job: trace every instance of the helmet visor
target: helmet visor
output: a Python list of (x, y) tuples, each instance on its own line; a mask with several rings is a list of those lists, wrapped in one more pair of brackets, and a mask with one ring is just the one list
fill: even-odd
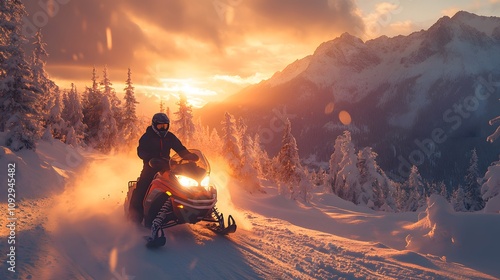
[(161, 124), (156, 124), (156, 128), (159, 130), (167, 130), (169, 128), (169, 124), (163, 123), (159, 123)]

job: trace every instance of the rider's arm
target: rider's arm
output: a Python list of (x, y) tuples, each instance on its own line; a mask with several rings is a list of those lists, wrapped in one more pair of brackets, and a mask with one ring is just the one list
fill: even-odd
[(185, 160), (196, 161), (199, 159), (198, 155), (195, 154), (188, 151), (187, 149), (176, 136), (172, 134), (172, 149), (180, 156)]
[(182, 150), (179, 152), (178, 153), (183, 159), (191, 161), (198, 161), (199, 159), (198, 155), (190, 152), (186, 149), (187, 150)]
[(151, 145), (149, 145), (147, 139), (146, 135), (144, 135), (140, 138), (139, 142), (139, 146), (137, 148), (137, 153), (139, 157), (145, 161), (148, 161), (154, 157), (154, 153), (153, 155), (150, 150)]

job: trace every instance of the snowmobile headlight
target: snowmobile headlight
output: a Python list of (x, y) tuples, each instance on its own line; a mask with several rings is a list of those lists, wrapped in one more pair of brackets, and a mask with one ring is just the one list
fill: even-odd
[(191, 178), (184, 176), (180, 175), (176, 175), (176, 177), (178, 181), (182, 186), (187, 187), (195, 187), (199, 186), (199, 183), (195, 180)]
[(208, 175), (201, 181), (200, 185), (206, 188), (207, 189), (208, 189), (210, 181), (210, 177)]

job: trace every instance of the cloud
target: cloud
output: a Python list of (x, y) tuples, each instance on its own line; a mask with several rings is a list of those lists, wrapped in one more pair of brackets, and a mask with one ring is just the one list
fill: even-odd
[[(364, 23), (359, 14), (354, 0), (317, 0), (313, 1), (293, 0), (202, 0), (195, 1), (175, 0), (150, 0), (146, 2), (134, 0), (37, 0), (31, 1), (23, 0), (29, 14), (26, 21), (36, 28), (41, 27), (49, 56), (47, 68), (53, 80), (65, 82), (60, 86), (69, 87), (69, 81), (74, 81), (82, 92), (85, 85), (90, 84), (92, 67), (96, 65), (99, 75), (105, 64), (115, 85), (125, 80), (127, 67), (131, 67), (136, 88), (143, 93), (149, 94), (163, 88), (162, 78), (188, 79), (193, 78), (206, 81), (206, 91), (226, 95), (241, 89), (244, 80), (250, 80), (257, 75), (268, 78), (275, 72), (283, 69), (286, 65), (311, 53), (323, 42), (333, 39), (345, 31), (355, 35), (364, 29)], [(216, 76), (241, 77), (241, 79), (209, 80)], [(162, 90), (154, 95), (165, 95)]]
[(387, 31), (391, 29), (391, 25), (398, 26), (393, 20), (395, 15), (399, 14), (403, 11), (403, 7), (399, 3), (395, 4), (391, 2), (381, 2), (375, 4), (375, 9), (371, 12), (362, 16), (365, 23), (366, 27), (362, 36), (363, 39), (372, 39), (378, 37), (382, 35), (391, 35), (395, 32)]

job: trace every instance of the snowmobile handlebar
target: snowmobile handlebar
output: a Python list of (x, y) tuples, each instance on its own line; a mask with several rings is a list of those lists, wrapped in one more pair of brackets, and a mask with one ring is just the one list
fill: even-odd
[(152, 158), (148, 163), (151, 168), (162, 170), (169, 170), (170, 168), (170, 164), (168, 159), (164, 158)]

